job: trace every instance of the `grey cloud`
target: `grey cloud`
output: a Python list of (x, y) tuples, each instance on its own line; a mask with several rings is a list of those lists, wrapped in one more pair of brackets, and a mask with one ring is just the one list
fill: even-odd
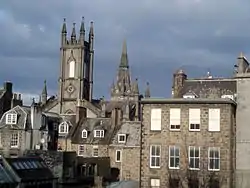
[(250, 55), (248, 44), (250, 38), (249, 13), (250, 2), (241, 0), (180, 0), (170, 1), (162, 0), (154, 1), (150, 0), (124, 1), (107, 0), (103, 1), (57, 0), (52, 1), (48, 0), (41, 1), (25, 0), (21, 1), (9, 0), (2, 0), (0, 4), (0, 26), (1, 30), (0, 57), (1, 63), (0, 80), (13, 80), (16, 88), (21, 91), (39, 93), (44, 79), (48, 80), (51, 93), (55, 93), (57, 88), (57, 81), (59, 66), (60, 31), (63, 18), (66, 17), (68, 30), (70, 33), (73, 21), (77, 23), (78, 29), (82, 16), (85, 16), (87, 30), (92, 19), (95, 24), (95, 93), (97, 97), (104, 95), (108, 96), (110, 85), (115, 76), (120, 57), (122, 39), (127, 38), (130, 64), (133, 77), (139, 77), (143, 89), (146, 81), (150, 81), (153, 95), (166, 96), (170, 93), (173, 71), (180, 67), (184, 68), (192, 77), (205, 75), (208, 69), (217, 75), (230, 75), (233, 70), (233, 66), (240, 51)]

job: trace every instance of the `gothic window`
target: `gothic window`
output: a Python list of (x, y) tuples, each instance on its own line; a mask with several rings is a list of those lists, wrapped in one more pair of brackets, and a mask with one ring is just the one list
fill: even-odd
[(60, 124), (59, 127), (59, 133), (68, 133), (68, 128), (69, 128), (67, 123), (64, 122)]
[(11, 135), (11, 139), (10, 144), (11, 148), (15, 147), (14, 148), (18, 147), (19, 139), (19, 134), (17, 133), (12, 133)]
[(74, 78), (75, 76), (75, 61), (70, 61), (69, 64), (69, 76), (70, 78)]
[(82, 132), (82, 138), (87, 138), (87, 130), (84, 129)]

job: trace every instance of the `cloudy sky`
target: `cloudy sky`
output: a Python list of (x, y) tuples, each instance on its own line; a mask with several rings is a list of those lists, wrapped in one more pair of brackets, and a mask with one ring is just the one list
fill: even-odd
[(132, 76), (139, 79), (141, 92), (144, 91), (146, 81), (150, 81), (152, 96), (169, 96), (172, 82), (172, 72), (179, 68), (183, 68), (187, 73), (189, 77), (200, 77), (205, 75), (208, 70), (215, 76), (231, 76), (233, 71), (233, 66), (240, 51), (250, 55), (250, 1), (244, 0), (138, 0), (107, 0), (103, 1), (97, 0), (45, 0), (41, 1), (27, 0), (0, 0), (0, 61), (1, 65), (0, 72), (0, 82), (11, 80), (14, 84), (14, 90), (25, 94), (25, 100), (29, 102), (32, 95), (40, 94), (43, 84), (43, 80), (47, 79), (49, 95), (56, 95), (59, 66), (60, 33), (63, 18), (67, 19), (68, 28), (71, 28), (73, 22), (77, 22), (78, 30), (82, 15), (85, 17), (87, 27), (90, 21), (94, 20), (95, 39), (94, 94), (97, 98), (103, 96), (109, 97), (109, 90), (111, 82), (115, 78), (120, 56), (123, 38), (126, 38), (128, 46), (129, 60)]

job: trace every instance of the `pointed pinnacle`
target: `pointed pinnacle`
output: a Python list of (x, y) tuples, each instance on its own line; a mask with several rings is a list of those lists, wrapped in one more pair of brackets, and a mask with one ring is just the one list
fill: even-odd
[(66, 18), (64, 18), (62, 29), (62, 33), (65, 34), (67, 33), (66, 24)]
[(92, 20), (90, 23), (90, 29), (89, 34), (90, 36), (94, 36), (94, 25)]
[(128, 62), (127, 47), (126, 40), (123, 41), (122, 51), (120, 65), (121, 68), (128, 68), (129, 67)]
[(84, 17), (82, 17), (82, 20), (80, 29), (80, 33), (84, 33), (85, 32), (84, 21)]

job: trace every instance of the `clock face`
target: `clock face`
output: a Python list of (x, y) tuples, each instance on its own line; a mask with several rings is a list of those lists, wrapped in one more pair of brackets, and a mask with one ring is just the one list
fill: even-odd
[(69, 85), (67, 89), (68, 92), (71, 93), (74, 91), (74, 87), (71, 85)]

